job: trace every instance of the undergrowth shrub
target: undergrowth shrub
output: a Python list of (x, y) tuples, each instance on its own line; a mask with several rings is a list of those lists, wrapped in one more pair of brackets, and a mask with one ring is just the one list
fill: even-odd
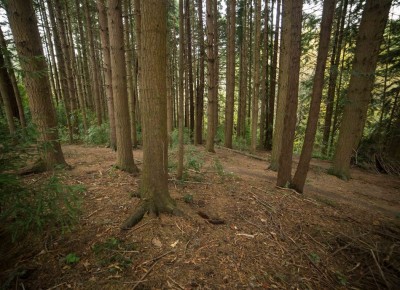
[(95, 145), (100, 145), (107, 144), (109, 141), (109, 125), (108, 123), (104, 123), (99, 126), (97, 125), (93, 125), (88, 128), (88, 130), (87, 134), (83, 138), (85, 143)]
[(33, 125), (28, 125), (26, 129), (20, 129), (11, 137), (6, 128), (0, 123), (0, 228), (11, 234), (12, 241), (16, 241), (28, 233), (40, 233), (46, 230), (60, 229), (63, 231), (70, 229), (79, 216), (80, 202), (79, 193), (85, 189), (81, 186), (70, 186), (62, 184), (60, 180), (55, 174), (47, 180), (28, 185), (16, 174), (16, 170), (25, 165), (27, 159), (37, 158), (36, 141), (37, 134)]

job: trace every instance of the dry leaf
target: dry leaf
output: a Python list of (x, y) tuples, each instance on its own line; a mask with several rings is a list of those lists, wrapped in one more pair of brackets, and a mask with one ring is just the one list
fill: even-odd
[(162, 242), (156, 237), (155, 236), (152, 240), (152, 244), (157, 247), (161, 248), (162, 246)]

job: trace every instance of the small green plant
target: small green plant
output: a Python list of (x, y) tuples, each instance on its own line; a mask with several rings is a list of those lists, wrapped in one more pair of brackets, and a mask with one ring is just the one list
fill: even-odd
[[(179, 140), (179, 133), (178, 129), (174, 129), (171, 133), (170, 136), (171, 144), (170, 144), (172, 148), (176, 148), (178, 146)], [(184, 136), (183, 134), (184, 140), (183, 144), (190, 144), (190, 129), (188, 128), (184, 128)]]
[(184, 158), (186, 162), (185, 161), (185, 165), (186, 169), (192, 169), (199, 172), (203, 164), (203, 160), (204, 156), (203, 152), (199, 151), (196, 147), (192, 146), (188, 146), (186, 149)]
[(65, 258), (65, 263), (68, 264), (75, 264), (79, 262), (80, 260), (80, 258), (75, 254), (77, 253), (69, 253)]
[(335, 272), (336, 276), (337, 279), (340, 285), (345, 286), (346, 286), (348, 282), (346, 276), (345, 276), (340, 272)]
[(319, 255), (315, 253), (311, 253), (309, 256), (312, 261), (316, 264), (319, 264), (320, 263), (320, 259)]
[(218, 175), (220, 176), (224, 176), (225, 174), (225, 172), (222, 164), (218, 158), (217, 158), (215, 159), (214, 160), (214, 167), (217, 172)]
[(184, 202), (190, 204), (193, 202), (193, 195), (189, 194), (186, 194), (184, 197)]

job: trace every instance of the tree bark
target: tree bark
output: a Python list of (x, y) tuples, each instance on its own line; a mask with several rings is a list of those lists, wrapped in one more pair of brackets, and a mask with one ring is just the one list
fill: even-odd
[(365, 6), (362, 16), (358, 34), (350, 81), (347, 96), (347, 102), (345, 106), (337, 145), (331, 173), (341, 178), (346, 179), (350, 179), (350, 161), (353, 150), (357, 149), (359, 143), (362, 135), (375, 78), (374, 78), (380, 46), (383, 38), (383, 34), (388, 18), (389, 11), (391, 6), (391, 0), (367, 0)]
[(108, 23), (110, 39), (110, 55), (112, 75), (112, 86), (114, 103), (117, 147), (117, 160), (116, 164), (119, 169), (135, 174), (138, 174), (138, 169), (134, 163), (130, 131), (130, 125), (127, 94), (126, 71), (125, 53), (124, 48), (123, 27), (122, 16), (121, 1), (117, 0), (108, 0)]
[(190, 0), (185, 0), (186, 27), (186, 35), (187, 57), (187, 67), (188, 77), (189, 99), (189, 112), (190, 110), (189, 123), (191, 137), (194, 131), (195, 120), (194, 103), (194, 96), (193, 79), (193, 75), (192, 52), (192, 42), (190, 14)]
[(115, 115), (113, 95), (112, 84), (111, 60), (110, 57), (110, 43), (107, 14), (107, 11), (104, 0), (97, 0), (97, 6), (98, 12), (100, 33), (101, 45), (103, 57), (103, 69), (105, 82), (106, 96), (107, 101), (109, 122), (110, 136), (110, 148), (115, 151), (117, 149), (116, 140), (116, 134)]
[(250, 152), (254, 154), (256, 152), (257, 142), (258, 117), (259, 105), (260, 81), (260, 67), (259, 63), (260, 57), (261, 19), (261, 0), (255, 0), (255, 32), (253, 58), (253, 94), (252, 103), (251, 126), (251, 141)]
[(240, 70), (239, 91), (238, 119), (237, 124), (237, 136), (242, 138), (246, 138), (246, 104), (247, 90), (248, 68), (248, 34), (247, 29), (248, 7), (248, 0), (243, 0), (243, 13), (241, 21), (242, 21), (241, 43), (240, 58), (240, 65), (239, 72)]
[(179, 75), (178, 79), (179, 83), (179, 90), (178, 113), (178, 160), (177, 175), (177, 179), (182, 179), (183, 175), (183, 170), (184, 148), (184, 131), (183, 133), (184, 127), (184, 27), (183, 25), (184, 21), (183, 4), (183, 0), (179, 0)]
[[(8, 69), (8, 75), (9, 75), (13, 90), (15, 97), (18, 110), (18, 115), (20, 123), (22, 128), (26, 128), (26, 123), (24, 110), (21, 96), (17, 83), (14, 70), (11, 61), (9, 57), (6, 53), (3, 53), (3, 54), (5, 65)], [(0, 46), (5, 52), (8, 51), (7, 46), (2, 30), (0, 28)]]
[[(301, 45), (302, 12), (302, 1), (292, 0), (287, 0), (292, 2), (287, 4), (287, 8), (290, 16), (290, 31), (289, 60), (289, 67), (288, 86), (284, 116), (284, 125), (282, 133), (281, 150), (279, 158), (279, 166), (277, 178), (277, 186), (283, 187), (288, 185), (291, 181), (292, 158), (293, 154), (293, 147), (296, 125), (298, 100), (299, 80), (300, 67)], [(284, 6), (286, 1), (284, 0)]]
[(50, 85), (48, 75), (46, 74), (47, 68), (41, 43), (35, 12), (33, 8), (33, 4), (31, 0), (16, 0), (9, 1), (6, 10), (19, 58), (23, 60), (20, 63), (22, 69), (25, 73), (24, 81), (29, 101), (33, 122), (37, 127), (39, 134), (39, 144), (38, 148), (46, 170), (50, 170), (59, 165), (66, 165), (59, 141), (55, 112), (50, 97)]
[(208, 107), (207, 114), (208, 118), (207, 123), (207, 135), (206, 150), (209, 152), (215, 152), (214, 148), (215, 126), (215, 116), (216, 96), (215, 92), (216, 88), (216, 76), (215, 61), (216, 63), (215, 54), (215, 48), (216, 44), (215, 41), (216, 39), (214, 26), (215, 24), (215, 19), (214, 2), (212, 2), (217, 0), (206, 0), (206, 19), (207, 29), (206, 27), (207, 35), (207, 55), (208, 77)]
[(102, 113), (101, 107), (100, 90), (100, 81), (96, 72), (97, 68), (96, 56), (95, 45), (93, 33), (93, 29), (91, 27), (91, 18), (89, 8), (89, 0), (85, 0), (84, 6), (85, 12), (87, 35), (87, 39), (89, 43), (89, 53), (91, 72), (90, 76), (91, 80), (92, 88), (91, 90), (94, 95), (90, 97), (94, 99), (96, 115), (97, 124), (99, 127), (102, 123), (103, 118)]
[(2, 98), (4, 106), (7, 122), (9, 130), (11, 135), (14, 135), (16, 130), (14, 119), (13, 111), (11, 103), (12, 98), (15, 98), (13, 89), (12, 88), (11, 81), (8, 74), (7, 69), (5, 66), (5, 63), (2, 51), (0, 51), (0, 94)]
[(342, 0), (338, 17), (337, 22), (332, 52), (330, 63), (330, 72), (328, 88), (326, 104), (326, 110), (323, 131), (322, 150), (322, 154), (326, 155), (328, 150), (329, 139), (331, 134), (331, 128), (333, 112), (334, 104), (334, 99), (336, 88), (336, 83), (338, 75), (341, 51), (342, 51), (343, 33), (348, 4), (348, 0)]
[(272, 150), (272, 144), (274, 132), (274, 118), (275, 110), (276, 88), (277, 84), (276, 79), (277, 66), (278, 62), (279, 39), (281, 8), (281, 0), (278, 0), (277, 3), (275, 28), (274, 37), (273, 53), (272, 60), (270, 81), (270, 85), (269, 89), (270, 89), (269, 97), (267, 114), (266, 143), (266, 150)]
[(203, 142), (202, 136), (203, 126), (204, 102), (204, 94), (205, 72), (204, 62), (205, 60), (204, 37), (203, 28), (203, 12), (202, 1), (198, 0), (198, 8), (199, 26), (198, 30), (199, 36), (199, 84), (197, 88), (196, 116), (196, 131), (195, 135), (197, 140), (197, 144), (202, 144)]
[(267, 93), (268, 89), (267, 85), (269, 68), (268, 63), (268, 57), (269, 53), (268, 44), (268, 35), (269, 37), (268, 28), (269, 11), (268, 8), (268, 1), (266, 1), (264, 9), (264, 19), (263, 44), (262, 49), (263, 53), (261, 63), (261, 85), (260, 92), (261, 100), (260, 125), (260, 129), (259, 146), (266, 148), (265, 138), (266, 134), (267, 120), (266, 111), (267, 113), (267, 102), (268, 98)]
[[(282, 9), (282, 21), (280, 50), (279, 63), (278, 90), (277, 110), (275, 122), (275, 126), (273, 132), (272, 148), (271, 157), (271, 162), (269, 168), (272, 170), (277, 171), (279, 167), (279, 160), (281, 152), (284, 121), (286, 105), (286, 101), (288, 86), (289, 68), (290, 58), (289, 53), (290, 49), (289, 49), (291, 37), (290, 16), (289, 11)], [(292, 0), (287, 0), (281, 4), (286, 4)]]
[(226, 94), (225, 117), (225, 146), (228, 148), (232, 148), (233, 127), (234, 111), (234, 104), (235, 82), (235, 30), (236, 26), (235, 22), (236, 16), (236, 0), (231, 0), (227, 6), (227, 28), (228, 32), (227, 47), (227, 57), (226, 80)]
[(294, 188), (297, 191), (302, 193), (303, 191), (312, 155), (313, 147), (317, 128), (324, 82), (324, 76), (329, 48), (330, 35), (331, 33), (336, 0), (324, 0), (321, 26), (316, 67), (314, 77), (313, 87), (308, 119), (303, 146), (296, 172), (290, 187)]
[(141, 20), (142, 42), (144, 48), (140, 54), (142, 66), (142, 75), (140, 85), (140, 90), (142, 98), (143, 132), (143, 169), (141, 187), (141, 195), (149, 205), (149, 210), (156, 213), (167, 212), (172, 212), (175, 206), (175, 204), (168, 192), (168, 138), (167, 140), (166, 82), (166, 1), (152, 0), (143, 0), (141, 4), (142, 22)]

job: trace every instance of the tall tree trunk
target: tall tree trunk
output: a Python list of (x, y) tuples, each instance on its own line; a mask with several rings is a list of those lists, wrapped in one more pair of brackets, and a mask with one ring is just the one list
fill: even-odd
[(231, 0), (227, 6), (227, 29), (228, 33), (227, 48), (227, 57), (226, 80), (226, 94), (225, 117), (225, 146), (228, 148), (232, 148), (233, 125), (234, 113), (234, 104), (235, 82), (235, 38), (236, 0)]
[(117, 0), (108, 0), (108, 22), (110, 41), (110, 54), (112, 77), (112, 86), (114, 103), (117, 147), (117, 167), (124, 171), (136, 174), (138, 173), (138, 169), (134, 163), (130, 131), (130, 124), (127, 94), (126, 71), (126, 66), (124, 48), (122, 13), (121, 1)]
[(97, 0), (97, 5), (99, 21), (100, 34), (101, 44), (103, 59), (103, 68), (105, 83), (107, 105), (108, 107), (109, 126), (110, 132), (110, 148), (115, 151), (117, 149), (116, 140), (116, 134), (115, 115), (113, 95), (112, 82), (111, 62), (110, 55), (110, 39), (108, 26), (107, 11), (104, 0)]
[(89, 54), (91, 71), (90, 78), (91, 78), (92, 90), (93, 95), (96, 114), (97, 125), (100, 126), (102, 123), (102, 119), (103, 119), (101, 107), (100, 90), (100, 81), (98, 77), (97, 70), (96, 54), (95, 47), (95, 42), (93, 34), (93, 30), (91, 27), (91, 17), (89, 8), (90, 8), (89, 4), (89, 0), (85, 0), (84, 6), (86, 22), (87, 35), (87, 39), (89, 43)]
[(29, 101), (33, 122), (37, 127), (39, 134), (39, 151), (43, 160), (45, 170), (53, 169), (56, 165), (66, 165), (59, 141), (55, 111), (50, 98), (50, 85), (48, 76), (45, 72), (47, 68), (41, 43), (35, 12), (33, 8), (33, 4), (31, 0), (14, 0), (7, 3), (6, 10), (19, 58), (23, 60), (20, 63), (22, 69), (25, 73), (24, 81)]
[(332, 115), (333, 117), (334, 99), (337, 79), (341, 53), (342, 49), (342, 42), (344, 33), (343, 33), (348, 4), (348, 0), (342, 0), (337, 21), (332, 52), (330, 63), (330, 73), (327, 96), (326, 105), (326, 110), (323, 131), (323, 141), (322, 154), (326, 155), (328, 150), (328, 144), (331, 133)]
[(243, 0), (243, 15), (241, 20), (242, 22), (241, 42), (240, 59), (240, 65), (239, 72), (240, 70), (239, 91), (239, 97), (237, 129), (237, 136), (242, 138), (246, 138), (246, 105), (247, 89), (248, 67), (248, 34), (247, 30), (248, 8), (248, 0)]
[(6, 115), (7, 122), (9, 130), (11, 135), (15, 134), (16, 128), (14, 120), (13, 110), (12, 106), (11, 101), (14, 97), (15, 100), (14, 92), (11, 83), (11, 81), (8, 74), (7, 69), (5, 66), (5, 62), (2, 51), (0, 51), (0, 94), (2, 98)]
[[(135, 24), (136, 46), (136, 80), (137, 84), (140, 84), (141, 71), (140, 54), (142, 45), (141, 44), (141, 19), (140, 0), (134, 0), (134, 6)], [(141, 91), (137, 90), (135, 101), (136, 118), (137, 122), (141, 122), (140, 105), (140, 98), (141, 100), (140, 92)]]
[(56, 23), (56, 16), (54, 15), (55, 9), (54, 5), (54, 1), (47, 0), (48, 7), (49, 11), (50, 21), (53, 29), (54, 41), (57, 62), (59, 71), (59, 75), (63, 100), (64, 109), (65, 109), (67, 125), (68, 129), (69, 137), (69, 143), (73, 143), (73, 132), (71, 120), (70, 99), (70, 93), (68, 88), (65, 63), (63, 55), (62, 47), (60, 39), (60, 33)]
[[(62, 12), (62, 8), (60, 0), (54, 0), (55, 8), (56, 19), (56, 23), (59, 34), (60, 41), (63, 59), (65, 67), (65, 72), (68, 89), (69, 100), (69, 105), (71, 117), (72, 137), (74, 140), (74, 136), (77, 132), (77, 114), (75, 104), (76, 104), (75, 100), (76, 96), (75, 86), (73, 76), (72, 67), (73, 57), (71, 54), (70, 45), (67, 40), (67, 32), (65, 29), (64, 25), (66, 21)], [(65, 13), (69, 13), (66, 10)]]
[(256, 152), (257, 142), (258, 117), (259, 105), (260, 81), (260, 67), (259, 63), (260, 57), (260, 47), (261, 25), (261, 0), (255, 0), (254, 5), (255, 3), (255, 32), (253, 58), (253, 90), (251, 122), (251, 141), (250, 152), (254, 153)]
[[(279, 166), (279, 160), (281, 152), (283, 131), (288, 87), (288, 82), (289, 72), (293, 73), (289, 71), (290, 57), (289, 55), (290, 51), (291, 30), (290, 23), (290, 14), (288, 10), (282, 9), (282, 21), (280, 50), (279, 63), (278, 90), (277, 110), (275, 122), (275, 126), (273, 132), (272, 149), (271, 156), (270, 169), (276, 171), (278, 170)], [(281, 4), (285, 4), (293, 0), (286, 0)]]
[[(134, 74), (136, 73), (134, 70), (134, 62), (136, 61), (134, 55), (134, 45), (132, 39), (132, 35), (130, 19), (131, 19), (130, 14), (130, 0), (125, 0), (124, 4), (125, 8), (124, 7), (126, 17), (125, 18), (125, 24), (124, 28), (125, 42), (126, 67), (127, 73), (127, 83), (128, 97), (130, 117), (130, 123), (132, 144), (137, 143), (135, 133), (136, 135), (136, 114), (135, 109), (136, 111), (135, 104), (135, 88), (134, 86), (136, 83), (134, 79)], [(137, 144), (133, 145), (136, 146)]]
[(140, 85), (142, 100), (143, 124), (143, 168), (141, 188), (141, 195), (150, 205), (150, 211), (157, 213), (166, 212), (172, 212), (175, 205), (168, 192), (168, 139), (167, 141), (166, 81), (166, 1), (152, 0), (143, 0), (141, 3), (142, 23), (141, 21), (142, 39), (142, 44), (146, 49), (141, 50), (141, 64), (147, 64), (142, 66), (142, 75)]
[(189, 107), (190, 115), (189, 119), (190, 129), (190, 133), (192, 137), (192, 135), (194, 131), (195, 120), (194, 103), (194, 96), (193, 79), (193, 75), (192, 52), (192, 42), (190, 14), (190, 2), (192, 1), (186, 0), (185, 0), (186, 22), (186, 37), (187, 55), (187, 59), (188, 63), (187, 67), (188, 75), (189, 100)]
[(215, 85), (214, 93), (214, 139), (219, 125), (219, 99), (218, 101), (219, 95), (219, 42), (218, 21), (219, 17), (218, 6), (218, 1), (213, 1), (214, 21), (214, 27), (213, 25), (214, 32), (214, 44), (215, 42), (214, 51), (214, 87)]
[(291, 185), (296, 191), (303, 192), (304, 186), (309, 168), (309, 165), (311, 160), (313, 148), (318, 122), (318, 118), (320, 109), (326, 64), (329, 48), (330, 35), (331, 33), (336, 0), (324, 0), (321, 26), (316, 67), (314, 77), (310, 108), (303, 146), (296, 172)]
[(268, 5), (268, 1), (266, 1), (264, 9), (264, 19), (263, 44), (262, 49), (263, 53), (261, 63), (261, 85), (260, 92), (261, 100), (260, 125), (260, 129), (259, 146), (265, 148), (266, 146), (265, 140), (267, 123), (267, 118), (266, 114), (267, 110), (267, 92), (268, 88), (267, 86), (269, 66), (268, 65), (268, 57), (269, 53), (268, 44), (268, 38), (269, 34), (268, 29), (268, 22), (269, 16)]
[(359, 143), (363, 132), (372, 90), (374, 83), (374, 75), (376, 68), (379, 51), (392, 0), (367, 0), (365, 6), (362, 16), (358, 34), (352, 70), (347, 96), (348, 101), (345, 106), (337, 145), (331, 173), (339, 177), (346, 179), (350, 178), (350, 161), (353, 150), (357, 149)]
[[(3, 54), (5, 65), (8, 70), (8, 75), (9, 75), (12, 86), (16, 101), (18, 109), (18, 115), (20, 123), (22, 128), (26, 128), (26, 123), (24, 110), (22, 102), (22, 99), (17, 83), (14, 70), (11, 61), (9, 57), (6, 53)], [(7, 44), (4, 37), (2, 30), (0, 28), (0, 47), (4, 52), (8, 51)]]
[(215, 152), (214, 148), (215, 126), (215, 119), (216, 93), (215, 95), (216, 85), (215, 53), (216, 39), (214, 26), (215, 24), (215, 16), (216, 18), (214, 7), (214, 0), (207, 0), (206, 5), (207, 45), (207, 54), (208, 76), (208, 107), (207, 114), (208, 118), (207, 123), (207, 135), (206, 150), (210, 152)]
[(272, 147), (272, 143), (274, 132), (274, 123), (275, 105), (276, 87), (277, 85), (276, 78), (278, 55), (279, 39), (281, 8), (281, 0), (277, 0), (276, 19), (274, 37), (273, 53), (272, 60), (270, 81), (270, 85), (269, 89), (270, 89), (268, 106), (267, 117), (266, 140), (266, 149), (271, 151)]
[(179, 89), (178, 112), (178, 160), (177, 175), (177, 179), (182, 179), (183, 175), (183, 170), (184, 148), (184, 131), (183, 133), (184, 127), (184, 27), (183, 25), (184, 21), (183, 4), (183, 0), (179, 0), (179, 75), (178, 79), (179, 83)]
[(290, 64), (289, 65), (288, 88), (286, 98), (286, 103), (284, 115), (284, 125), (282, 133), (281, 150), (279, 158), (279, 166), (277, 178), (277, 186), (285, 186), (291, 182), (291, 172), (292, 166), (293, 146), (295, 133), (297, 114), (298, 99), (299, 79), (300, 67), (301, 45), (302, 13), (302, 1), (295, 0), (283, 0), (284, 5), (283, 8), (285, 11), (285, 5), (290, 17), (290, 31), (289, 60)]
[(198, 30), (199, 36), (199, 84), (197, 88), (196, 116), (196, 133), (195, 135), (197, 140), (197, 144), (202, 144), (203, 140), (202, 139), (203, 124), (204, 104), (204, 94), (205, 72), (204, 62), (205, 60), (204, 37), (203, 28), (203, 10), (202, 1), (198, 0), (198, 8), (199, 26)]

